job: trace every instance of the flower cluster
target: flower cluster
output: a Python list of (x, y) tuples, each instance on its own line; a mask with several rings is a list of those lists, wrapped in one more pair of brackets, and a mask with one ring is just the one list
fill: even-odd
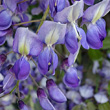
[[(104, 0), (95, 4), (93, 0), (41, 0), (38, 2), (34, 0), (1, 0), (0, 3), (0, 93), (1, 98), (11, 94), (14, 96), (16, 96), (19, 109), (22, 110), (31, 110), (31, 108), (26, 105), (23, 101), (25, 99), (24, 93), (26, 96), (29, 92), (32, 96), (31, 101), (36, 102), (34, 97), (38, 97), (41, 107), (45, 110), (65, 110), (63, 109), (58, 109), (56, 102), (62, 104), (66, 103), (67, 99), (71, 100), (76, 104), (82, 101), (81, 96), (86, 99), (87, 99), (93, 96), (93, 94), (96, 100), (100, 103), (99, 97), (105, 93), (101, 92), (94, 95), (93, 90), (92, 85), (85, 84), (77, 89), (81, 82), (81, 75), (78, 74), (79, 70), (75, 65), (76, 60), (81, 47), (81, 46), (85, 49), (99, 49), (103, 47), (103, 41), (106, 36), (106, 23), (103, 18), (110, 10), (110, 0)], [(69, 88), (68, 92), (63, 87), (63, 89), (55, 83), (58, 77), (58, 80), (62, 71), (64, 74), (62, 78), (63, 83), (65, 84), (67, 89)], [(107, 78), (109, 73), (105, 72), (106, 66), (102, 70), (94, 68), (92, 69), (96, 72), (97, 70), (101, 75), (105, 75)], [(70, 54), (62, 54), (65, 52), (58, 52), (57, 47), (62, 47), (66, 47), (65, 49)], [(42, 12), (44, 13), (42, 19), (29, 20), (32, 19)], [(44, 85), (40, 84), (40, 81), (44, 78), (46, 79)], [(6, 102), (0, 101), (0, 103), (2, 102), (2, 105), (7, 105)], [(31, 7), (31, 6), (35, 7), (31, 10), (31, 14), (29, 15)], [(12, 99), (11, 101), (7, 102), (8, 103), (12, 103)], [(35, 4), (39, 4), (38, 8)], [(34, 94), (35, 90), (36, 90), (36, 96)], [(34, 86), (38, 88), (36, 89), (34, 88)], [(107, 98), (105, 100), (109, 101)], [(60, 68), (58, 72), (59, 66)]]

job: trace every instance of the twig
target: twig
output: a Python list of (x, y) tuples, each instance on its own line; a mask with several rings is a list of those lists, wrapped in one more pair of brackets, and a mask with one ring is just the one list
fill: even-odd
[(27, 1), (30, 1), (28, 0), (24, 0), (19, 2), (16, 4), (20, 4), (23, 3)]
[(15, 24), (12, 26), (17, 26), (29, 23), (40, 22), (41, 19), (37, 20), (33, 20), (25, 22), (17, 23), (19, 24)]
[(30, 73), (29, 75), (33, 82), (36, 86), (38, 89), (39, 87), (39, 86), (35, 80)]
[(7, 53), (6, 52), (6, 56), (12, 53), (13, 53), (15, 52), (11, 51)]
[(39, 26), (36, 32), (36, 34), (37, 34), (39, 30), (46, 18), (49, 12), (49, 6), (48, 6), (42, 18)]

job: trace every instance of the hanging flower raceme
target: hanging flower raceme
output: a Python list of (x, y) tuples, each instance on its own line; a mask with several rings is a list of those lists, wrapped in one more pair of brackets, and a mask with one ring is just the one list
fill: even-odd
[(106, 36), (106, 24), (104, 19), (101, 18), (106, 15), (110, 10), (110, 1), (108, 0), (104, 0), (90, 7), (84, 12), (82, 24), (86, 24), (87, 26), (87, 41), (90, 47), (94, 49), (100, 49), (103, 45), (102, 41), (103, 41)]
[(39, 38), (46, 46), (43, 51), (42, 51), (38, 57), (38, 68), (40, 72), (40, 73), (45, 74), (52, 68), (52, 72), (54, 75), (55, 71), (55, 70), (58, 64), (58, 58), (56, 53), (54, 52), (53, 47), (56, 44), (64, 44), (64, 38), (66, 30), (66, 24), (54, 23), (56, 22), (49, 21), (45, 21), (43, 25), (41, 27), (38, 33), (38, 36)]
[[(60, 12), (59, 12), (55, 15), (54, 19), (56, 22), (67, 23), (67, 30), (65, 38), (65, 43), (66, 47), (71, 54), (75, 54), (78, 50), (78, 39), (79, 39), (82, 45), (85, 49), (89, 49), (89, 47), (86, 39), (86, 35), (83, 29), (77, 26), (79, 25), (76, 23), (79, 18), (83, 15), (83, 10), (84, 4), (83, 0), (79, 0), (81, 1), (75, 1), (73, 5), (68, 7), (64, 9)], [(77, 8), (78, 7), (80, 8)]]
[(66, 85), (69, 87), (74, 88), (79, 86), (80, 80), (77, 74), (77, 70), (75, 68), (71, 67), (70, 66), (64, 76), (63, 81), (65, 84)]
[(13, 51), (22, 55), (22, 57), (18, 60), (16, 61), (14, 65), (10, 70), (9, 74), (7, 74), (3, 82), (3, 86), (4, 84), (3, 88), (6, 89), (8, 89), (13, 83), (16, 80), (23, 80), (27, 79), (27, 78), (29, 75), (30, 69), (30, 65), (27, 60), (27, 56), (26, 58), (27, 55), (34, 56), (38, 56), (38, 55), (41, 51), (43, 47), (42, 42), (37, 39), (38, 36), (34, 33), (29, 30), (27, 29), (29, 28), (18, 28), (16, 32), (15, 37), (13, 43)]
[(60, 103), (62, 103), (68, 100), (66, 98), (65, 96), (62, 92), (57, 86), (53, 80), (52, 79), (48, 79), (50, 80), (47, 80), (46, 84), (47, 90), (48, 88), (49, 95), (51, 98), (52, 99), (57, 102)]

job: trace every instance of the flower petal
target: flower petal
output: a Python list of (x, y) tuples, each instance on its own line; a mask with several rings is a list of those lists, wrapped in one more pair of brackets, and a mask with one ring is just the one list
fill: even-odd
[[(72, 22), (75, 21), (83, 15), (83, 10), (84, 4), (83, 0), (79, 0), (81, 1), (75, 1), (75, 3), (71, 6), (68, 7), (64, 9), (60, 12), (57, 13), (54, 18), (54, 21), (64, 23)], [(78, 7), (80, 8), (77, 8)]]
[(71, 52), (68, 58), (68, 63), (70, 67), (74, 62), (75, 64), (75, 61), (78, 55), (81, 45), (82, 44), (78, 43), (78, 48), (76, 52), (73, 54)]
[(12, 24), (12, 21), (11, 16), (10, 16), (8, 11), (4, 10), (3, 10), (1, 11), (0, 12), (0, 21), (3, 21), (1, 22), (0, 23), (0, 30), (4, 30), (9, 28)]
[(37, 93), (38, 98), (40, 102), (41, 107), (45, 110), (55, 110), (55, 109), (51, 103), (48, 99), (46, 94), (44, 90), (42, 88), (38, 88)]
[(6, 75), (3, 81), (3, 89), (5, 90), (10, 88), (14, 82), (15, 81), (15, 77), (14, 74), (10, 74), (10, 73)]
[(65, 96), (62, 92), (57, 86), (53, 80), (51, 79), (50, 79), (46, 81), (46, 86), (48, 90), (49, 94), (49, 95), (51, 98), (52, 99), (57, 102), (60, 103), (62, 103), (66, 101), (67, 100)]
[(67, 71), (67, 72), (64, 77), (63, 80), (66, 86), (67, 85), (69, 87), (74, 88), (79, 86), (79, 81), (80, 81), (77, 75), (77, 72), (75, 68), (70, 67)]
[(30, 65), (26, 60), (24, 57), (22, 57), (18, 60), (17, 60), (12, 68), (13, 73), (15, 73), (16, 78), (19, 80), (23, 80), (27, 79), (27, 78), (29, 75), (30, 69)]
[(68, 31), (65, 36), (65, 43), (66, 47), (70, 53), (74, 54), (77, 50), (78, 49), (78, 45), (77, 36), (75, 29), (70, 25), (68, 25)]
[(0, 46), (4, 44), (6, 39), (6, 38), (7, 37), (3, 36), (1, 37), (0, 38)]
[(37, 56), (41, 51), (43, 47), (43, 46), (42, 42), (37, 39), (38, 36), (34, 33), (29, 30), (27, 29), (29, 28), (25, 28), (22, 27), (18, 28), (16, 32), (15, 37), (13, 44), (13, 51), (16, 52), (17, 52), (24, 55), (28, 55)]
[(110, 0), (103, 0), (103, 1), (96, 4), (88, 8), (84, 13), (83, 18), (83, 23), (82, 21), (83, 24), (87, 22), (92, 22), (93, 24), (96, 23), (97, 20), (104, 16), (106, 8), (107, 8), (109, 1)]
[(90, 47), (94, 49), (98, 49), (102, 47), (103, 46), (102, 42), (100, 38), (99, 31), (96, 25), (89, 24), (91, 25), (88, 26), (87, 35), (87, 40)]
[(89, 5), (93, 5), (94, 4), (94, 0), (84, 0), (85, 4)]
[(56, 43), (59, 44), (63, 44), (64, 42), (64, 38), (66, 30), (66, 24), (54, 23), (56, 22), (49, 21), (45, 21), (41, 27), (38, 33), (39, 38), (40, 40), (48, 45), (52, 45)]

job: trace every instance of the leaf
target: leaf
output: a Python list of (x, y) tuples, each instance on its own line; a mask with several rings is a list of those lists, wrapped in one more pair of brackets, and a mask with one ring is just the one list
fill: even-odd
[(78, 105), (76, 106), (71, 110), (87, 110), (87, 108), (82, 105)]
[(103, 58), (103, 56), (100, 50), (89, 49), (88, 52), (88, 54), (91, 60), (99, 60)]
[(110, 110), (110, 103), (108, 101), (107, 103), (101, 104), (98, 105), (98, 110)]
[(94, 102), (88, 102), (87, 105), (87, 110), (96, 110), (96, 106), (92, 103)]
[(103, 46), (102, 49), (110, 49), (110, 37), (106, 37), (103, 42)]
[(110, 96), (110, 82), (109, 80), (108, 87), (107, 91), (109, 96)]

